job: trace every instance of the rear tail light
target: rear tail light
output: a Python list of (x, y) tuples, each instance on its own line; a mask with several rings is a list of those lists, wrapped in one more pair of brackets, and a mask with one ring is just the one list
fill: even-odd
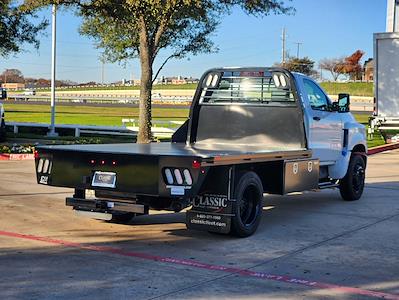
[(177, 184), (181, 185), (182, 183), (183, 185), (183, 179), (181, 173), (179, 169), (174, 169), (174, 173), (176, 180)]
[(184, 177), (185, 181), (188, 185), (192, 185), (192, 180), (191, 175), (188, 169), (185, 169), (183, 172)]
[(164, 174), (165, 183), (169, 184), (170, 185), (191, 185), (193, 184), (193, 180), (189, 169), (185, 169), (171, 168), (165, 168), (163, 172)]
[(44, 159), (40, 159), (38, 163), (37, 170), (38, 173), (42, 173), (44, 161)]
[(52, 169), (52, 163), (49, 159), (41, 158), (38, 163), (37, 168), (37, 172), (39, 173), (46, 174), (50, 174)]
[(47, 173), (49, 168), (50, 163), (48, 159), (47, 158), (44, 162), (43, 167), (43, 173)]
[(173, 176), (170, 169), (168, 169), (168, 168), (164, 170), (168, 185), (169, 184), (173, 184), (174, 182)]

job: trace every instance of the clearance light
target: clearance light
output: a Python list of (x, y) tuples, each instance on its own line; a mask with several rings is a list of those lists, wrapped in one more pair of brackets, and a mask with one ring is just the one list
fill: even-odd
[(171, 170), (168, 168), (164, 171), (167, 181), (168, 184), (173, 184), (174, 182), (173, 176)]
[(180, 185), (183, 184), (183, 179), (181, 173), (179, 169), (174, 169), (174, 174), (178, 185), (179, 183)]
[(192, 168), (197, 169), (199, 169), (201, 167), (201, 163), (199, 161), (195, 160), (192, 162)]

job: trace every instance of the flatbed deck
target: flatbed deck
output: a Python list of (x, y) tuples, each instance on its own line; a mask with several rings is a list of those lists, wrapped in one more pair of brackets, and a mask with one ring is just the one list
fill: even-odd
[(40, 150), (48, 150), (52, 151), (69, 152), (106, 153), (130, 155), (159, 156), (186, 157), (192, 157), (201, 158), (203, 166), (210, 165), (225, 165), (227, 164), (264, 161), (300, 158), (307, 158), (311, 157), (311, 151), (305, 149), (289, 150), (275, 149), (271, 148), (267, 149), (262, 149), (258, 147), (241, 145), (232, 150), (230, 145), (218, 145), (212, 150), (208, 147), (204, 148), (199, 145), (188, 145), (181, 143), (153, 143), (147, 144), (124, 143), (120, 144), (100, 144), (78, 145), (66, 145), (44, 146), (37, 147)]

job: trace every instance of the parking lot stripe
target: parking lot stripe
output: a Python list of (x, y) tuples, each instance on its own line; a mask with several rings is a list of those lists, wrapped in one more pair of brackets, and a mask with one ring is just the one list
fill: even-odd
[(341, 293), (366, 296), (384, 299), (395, 300), (399, 300), (399, 295), (356, 288), (331, 284), (286, 276), (253, 271), (247, 269), (243, 269), (207, 264), (190, 260), (159, 256), (155, 255), (137, 252), (126, 251), (122, 249), (108, 246), (102, 246), (90, 245), (45, 237), (6, 231), (0, 231), (0, 236), (37, 241), (51, 244), (60, 245), (67, 247), (113, 254), (129, 257), (132, 257), (159, 262), (185, 266), (215, 271), (219, 271), (238, 275), (252, 277), (267, 280), (276, 281), (310, 287), (316, 289), (323, 289)]

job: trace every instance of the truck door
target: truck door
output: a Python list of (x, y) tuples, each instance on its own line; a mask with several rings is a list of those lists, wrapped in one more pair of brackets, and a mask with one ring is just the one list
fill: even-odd
[(343, 127), (340, 113), (328, 111), (331, 105), (331, 101), (321, 88), (316, 83), (309, 79), (304, 78), (303, 81), (305, 97), (308, 102), (307, 106), (309, 122), (309, 148), (313, 150), (313, 158), (319, 158), (321, 162), (329, 163), (333, 164), (341, 155), (343, 143)]

